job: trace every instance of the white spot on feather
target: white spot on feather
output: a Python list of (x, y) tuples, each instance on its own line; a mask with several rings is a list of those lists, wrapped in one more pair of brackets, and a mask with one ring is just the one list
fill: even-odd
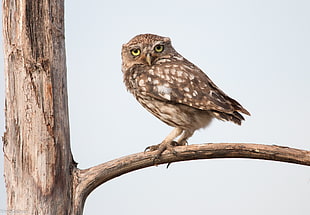
[(183, 75), (183, 71), (179, 70), (177, 72), (177, 76), (182, 76)]
[(142, 87), (143, 86), (145, 86), (145, 83), (143, 79), (141, 79), (140, 81), (139, 79), (138, 85)]
[(181, 56), (174, 56), (174, 58), (178, 60), (183, 61), (185, 59)]
[(150, 69), (149, 72), (151, 75), (154, 75), (154, 70), (152, 69)]
[(185, 80), (181, 78), (177, 78), (177, 80), (180, 84), (181, 83), (185, 82)]
[(168, 100), (171, 100), (171, 95), (169, 94), (165, 94), (162, 96)]
[(158, 85), (157, 88), (158, 92), (162, 94), (170, 94), (172, 90), (170, 90), (172, 89), (168, 87), (163, 85)]
[(141, 87), (142, 92), (146, 92), (146, 87)]
[(159, 84), (159, 82), (156, 78), (153, 82), (154, 86), (155, 85)]
[(166, 81), (170, 81), (170, 76), (168, 75), (166, 75), (165, 78)]
[(171, 86), (167, 83), (163, 83), (165, 84), (163, 86), (170, 89), (169, 86)]
[(171, 93), (172, 89), (169, 87), (162, 85), (158, 85), (157, 88), (158, 93), (164, 97), (165, 99), (170, 100), (171, 100)]
[(187, 93), (183, 94), (190, 99), (192, 98), (192, 95)]

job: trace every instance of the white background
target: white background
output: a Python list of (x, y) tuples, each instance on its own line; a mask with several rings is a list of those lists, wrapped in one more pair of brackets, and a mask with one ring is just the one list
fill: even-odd
[[(251, 112), (252, 116), (247, 118), (242, 127), (226, 122), (214, 121), (207, 129), (196, 132), (188, 143), (246, 142), (255, 143), (274, 144), (310, 150), (309, 113), (310, 103), (310, 2), (306, 0), (250, 0), (233, 0), (149, 1), (135, 0), (129, 1), (67, 0), (65, 11), (69, 102), (72, 152), (79, 168), (86, 168), (122, 156), (143, 151), (146, 146), (159, 143), (172, 129), (144, 110), (126, 90), (122, 81), (120, 52), (122, 44), (127, 42), (134, 36), (141, 33), (153, 33), (170, 37), (176, 50), (203, 70), (217, 85)], [(219, 214), (242, 215), (255, 214), (308, 215), (310, 211), (310, 174), (309, 167), (268, 161), (243, 159), (215, 159), (208, 160), (174, 163), (167, 169), (163, 166), (149, 168), (130, 173), (110, 181), (96, 189), (87, 199), (84, 214), (89, 215), (116, 214), (152, 215), (165, 214)], [(4, 94), (3, 55), (1, 51), (0, 69), (0, 134), (4, 133)], [(3, 174), (3, 155), (1, 150), (0, 159), (0, 214), (5, 208), (5, 192)]]

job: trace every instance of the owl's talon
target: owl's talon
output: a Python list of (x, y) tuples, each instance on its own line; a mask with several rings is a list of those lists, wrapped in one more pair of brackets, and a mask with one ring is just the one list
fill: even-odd
[(144, 152), (149, 151), (157, 151), (154, 157), (154, 161), (160, 159), (161, 156), (164, 151), (168, 150), (173, 154), (176, 156), (178, 156), (177, 152), (174, 149), (174, 147), (179, 146), (181, 145), (178, 142), (174, 141), (173, 141), (169, 143), (163, 143), (156, 145), (148, 146), (145, 150)]
[(149, 150), (149, 146), (144, 149), (144, 153), (148, 151)]
[(172, 141), (170, 144), (170, 146), (174, 147), (175, 146), (180, 146), (180, 144), (176, 141)]
[(146, 152), (150, 150), (151, 146), (149, 146), (145, 148), (144, 152)]
[(154, 151), (158, 150), (160, 144), (156, 145), (152, 145), (145, 148), (144, 152), (150, 151)]

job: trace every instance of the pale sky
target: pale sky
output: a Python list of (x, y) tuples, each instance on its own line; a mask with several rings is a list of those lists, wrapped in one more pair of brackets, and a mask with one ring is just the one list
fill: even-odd
[[(133, 36), (143, 33), (153, 33), (170, 37), (176, 50), (199, 67), (226, 93), (240, 102), (252, 115), (240, 126), (216, 120), (207, 128), (199, 131), (189, 140), (189, 144), (231, 142), (274, 144), (303, 149), (310, 150), (310, 135), (308, 123), (310, 119), (310, 1), (306, 0), (215, 0), (168, 1), (164, 0), (150, 1), (134, 0), (130, 1), (74, 0), (66, 2), (66, 37), (71, 143), (74, 158), (80, 168), (87, 168), (126, 155), (143, 151), (147, 146), (160, 143), (172, 129), (142, 108), (131, 94), (127, 92), (122, 80), (120, 52), (122, 44), (128, 42)], [(249, 215), (290, 214), (306, 215), (310, 214), (310, 174), (309, 167), (291, 164), (259, 160), (241, 159), (215, 159), (174, 163), (167, 170), (165, 166), (152, 167), (127, 174), (101, 185), (87, 198), (84, 215), (121, 214), (145, 215), (171, 214), (186, 215), (190, 214)], [(4, 133), (4, 90), (3, 69), (0, 69), (0, 135)], [(5, 208), (5, 194), (3, 175), (3, 154), (1, 149), (0, 158), (0, 215)], [(0, 66), (3, 68), (3, 53), (1, 52)]]

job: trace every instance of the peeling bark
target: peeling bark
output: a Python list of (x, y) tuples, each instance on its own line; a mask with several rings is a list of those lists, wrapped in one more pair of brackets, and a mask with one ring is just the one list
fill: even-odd
[(72, 171), (74, 164), (70, 149), (67, 101), (65, 51), (63, 14), (64, 10), (62, 1), (3, 0), (3, 27), (5, 58), (5, 70), (6, 98), (5, 103), (6, 129), (3, 148), (5, 159), (4, 158), (5, 179), (7, 191), (7, 211), (22, 211), (28, 214), (70, 214), (72, 189)]

